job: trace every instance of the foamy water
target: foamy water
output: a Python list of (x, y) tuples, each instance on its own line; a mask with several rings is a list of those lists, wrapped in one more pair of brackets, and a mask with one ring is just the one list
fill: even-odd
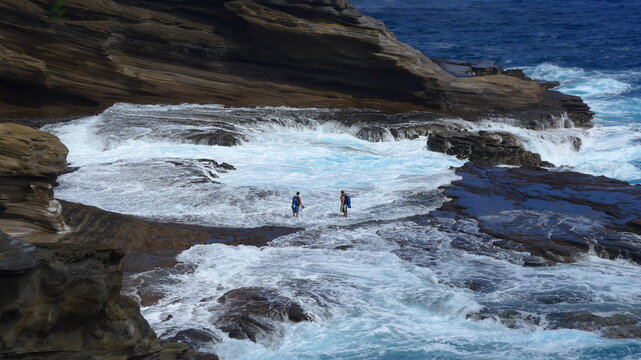
[[(447, 155), (426, 151), (426, 138), (388, 142), (370, 142), (359, 139), (337, 124), (320, 124), (312, 119), (285, 119), (296, 110), (266, 109), (261, 113), (279, 112), (282, 118), (276, 123), (263, 124), (261, 131), (232, 122), (248, 140), (241, 145), (232, 147), (190, 144), (181, 139), (158, 138), (159, 133), (170, 133), (180, 126), (189, 127), (198, 126), (190, 116), (201, 116), (205, 110), (213, 115), (233, 111), (241, 118), (244, 112), (253, 110), (192, 107), (163, 109), (154, 116), (157, 107), (132, 106), (121, 104), (104, 114), (51, 128), (71, 150), (68, 161), (79, 170), (61, 177), (55, 194), (61, 198), (93, 205), (109, 210), (151, 218), (211, 225), (252, 227), (268, 224), (302, 225), (309, 226), (332, 224), (337, 221), (340, 189), (347, 190), (359, 210), (343, 222), (391, 219), (427, 212), (441, 204), (410, 200), (418, 194), (433, 191), (455, 179), (451, 167), (460, 166), (463, 162)], [(194, 161), (199, 159), (208, 159), (231, 164), (237, 169), (225, 173), (210, 168), (218, 177), (209, 176), (206, 166)], [(299, 220), (292, 222), (290, 211), (291, 199), (296, 191), (300, 191), (305, 207)], [(137, 121), (136, 116), (144, 114), (148, 117), (146, 123)], [(163, 123), (160, 116), (172, 121)]]
[[(569, 152), (567, 147), (549, 148), (541, 150), (543, 158), (558, 165), (567, 165), (580, 172), (596, 175), (603, 175), (635, 183), (641, 183), (641, 98), (631, 94), (637, 94), (640, 89), (635, 85), (641, 76), (641, 72), (633, 71), (586, 71), (579, 68), (565, 68), (550, 64), (542, 64), (535, 67), (525, 68), (527, 74), (533, 78), (560, 82), (561, 86), (555, 90), (570, 94), (581, 96), (595, 113), (594, 128), (579, 134), (583, 141), (582, 151), (577, 153)], [(562, 134), (568, 130), (551, 131)]]
[[(180, 255), (179, 260), (196, 267), (194, 274), (176, 275), (171, 279), (179, 284), (159, 288), (168, 295), (160, 304), (143, 309), (143, 314), (160, 333), (195, 327), (209, 329), (223, 339), (222, 343), (204, 347), (227, 359), (373, 359), (419, 359), (432, 358), (455, 359), (540, 359), (637, 358), (641, 352), (641, 343), (637, 341), (604, 339), (593, 333), (573, 330), (543, 330), (546, 324), (544, 318), (539, 325), (525, 324), (519, 329), (509, 329), (493, 319), (474, 321), (467, 318), (487, 306), (493, 309), (517, 309), (533, 314), (586, 309), (604, 315), (614, 312), (638, 311), (638, 303), (629, 300), (641, 296), (638, 265), (588, 257), (581, 263), (547, 268), (528, 268), (502, 260), (470, 254), (450, 247), (451, 236), (407, 221), (386, 225), (364, 226), (355, 230), (331, 229), (287, 236), (265, 249), (216, 245), (196, 246)], [(278, 289), (280, 293), (297, 300), (314, 317), (314, 322), (288, 325), (282, 337), (267, 339), (258, 344), (228, 338), (211, 324), (220, 308), (215, 299), (227, 291), (243, 286), (263, 286)], [(473, 280), (488, 287), (480, 292), (451, 285)], [(438, 257), (427, 260), (420, 250), (422, 246), (438, 248)], [(551, 305), (544, 299), (558, 295), (566, 299)], [(354, 248), (343, 251), (333, 249), (340, 244), (353, 244)], [(405, 237), (403, 247), (396, 241)], [(306, 246), (299, 245), (300, 240), (309, 242)], [(164, 322), (169, 314), (174, 318)]]
[[(641, 341), (604, 339), (596, 333), (574, 330), (548, 330), (547, 314), (580, 310), (607, 316), (617, 312), (641, 317), (641, 268), (628, 262), (605, 260), (587, 255), (582, 262), (546, 268), (522, 267), (522, 253), (496, 249), (475, 238), (478, 229), (472, 220), (453, 225), (456, 231), (443, 232), (437, 224), (419, 223), (407, 217), (428, 213), (446, 200), (437, 188), (457, 178), (449, 167), (462, 165), (462, 160), (427, 151), (424, 139), (370, 142), (354, 137), (358, 129), (315, 119), (325, 110), (276, 108), (236, 109), (202, 105), (142, 106), (119, 104), (98, 116), (46, 127), (70, 147), (69, 162), (80, 169), (60, 177), (56, 196), (146, 218), (202, 224), (248, 227), (270, 224), (301, 226), (307, 230), (276, 239), (268, 248), (200, 244), (179, 255), (179, 260), (194, 270), (172, 274), (151, 272), (137, 275), (152, 280), (149, 286), (166, 294), (159, 303), (141, 310), (157, 333), (170, 336), (183, 329), (200, 328), (214, 332), (223, 341), (205, 345), (201, 350), (217, 352), (223, 359), (543, 359), (638, 359), (641, 354)], [(553, 163), (627, 179), (634, 177), (635, 148), (611, 146), (607, 137), (625, 137), (625, 126), (600, 125), (595, 130), (560, 129), (541, 132), (516, 128), (506, 124), (486, 122), (466, 125), (472, 130), (493, 129), (512, 132), (522, 138), (526, 147)], [(283, 324), (282, 334), (253, 343), (229, 338), (212, 324), (222, 309), (215, 299), (231, 289), (253, 286), (269, 287), (297, 301), (314, 319), (313, 323)], [(186, 133), (227, 129), (243, 135), (242, 144), (232, 147), (201, 145), (186, 141)], [(495, 313), (514, 310), (537, 321), (521, 320), (511, 329), (493, 317), (478, 321), (477, 313)], [(339, 189), (350, 191), (354, 206), (348, 219), (338, 216)], [(294, 191), (301, 191), (306, 207), (299, 220), (291, 219), (290, 204)], [(451, 243), (463, 239), (480, 251), (476, 254), (454, 248)], [(202, 159), (231, 163), (237, 170), (221, 171)], [(580, 137), (584, 150), (575, 152), (572, 141)], [(618, 162), (606, 156), (620, 150)], [(634, 141), (636, 135), (628, 133), (625, 142)]]

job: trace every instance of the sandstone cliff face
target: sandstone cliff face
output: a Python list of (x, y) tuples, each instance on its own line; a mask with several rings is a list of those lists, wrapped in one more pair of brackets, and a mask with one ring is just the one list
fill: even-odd
[(56, 244), (35, 246), (0, 233), (0, 330), (0, 357), (15, 359), (126, 359), (135, 357), (139, 359), (217, 359), (214, 355), (194, 353), (184, 344), (162, 344), (140, 313), (138, 306), (134, 301), (120, 294), (122, 274), (118, 266), (122, 253), (114, 250)]
[(239, 106), (268, 105), (335, 107), (367, 107), (392, 111), (412, 109), (428, 109), (457, 114), (472, 119), (489, 114), (511, 115), (534, 120), (567, 113), (578, 125), (588, 125), (591, 116), (587, 107), (580, 99), (550, 91), (538, 83), (504, 75), (456, 78), (416, 50), (400, 42), (378, 21), (361, 14), (346, 1), (228, 0), (137, 0), (133, 1), (65, 0), (64, 14), (53, 14), (49, 0), (5, 0), (0, 5), (0, 102), (0, 119), (74, 115), (95, 112), (119, 101), (150, 103), (205, 102)]
[(16, 235), (26, 235), (38, 232), (54, 233), (66, 230), (61, 214), (60, 204), (53, 197), (53, 187), (57, 176), (67, 168), (66, 157), (68, 151), (58, 138), (51, 134), (20, 125), (5, 123), (0, 123), (0, 231)]

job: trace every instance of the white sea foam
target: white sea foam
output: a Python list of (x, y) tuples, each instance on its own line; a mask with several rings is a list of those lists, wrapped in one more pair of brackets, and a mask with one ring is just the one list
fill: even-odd
[(547, 63), (525, 69), (527, 74), (534, 78), (560, 82), (561, 86), (555, 90), (581, 96), (596, 114), (594, 122), (597, 126), (580, 135), (583, 143), (581, 151), (577, 153), (567, 152), (567, 146), (561, 146), (556, 150), (530, 146), (530, 148), (539, 151), (543, 158), (558, 165), (566, 165), (577, 171), (598, 175), (603, 175), (637, 183), (641, 183), (641, 110), (641, 98), (629, 94), (634, 94), (638, 89), (632, 84), (640, 78), (641, 72), (636, 70), (607, 72), (601, 71), (587, 71), (577, 68), (566, 68)]
[[(632, 298), (641, 296), (640, 268), (627, 262), (589, 258), (577, 264), (543, 268), (527, 268), (496, 259), (475, 255), (450, 247), (451, 235), (405, 223), (361, 227), (354, 230), (334, 229), (312, 230), (311, 239), (304, 233), (289, 235), (268, 248), (232, 247), (221, 245), (197, 246), (180, 254), (179, 260), (197, 267), (194, 273), (173, 277), (179, 283), (160, 289), (168, 294), (158, 305), (143, 308), (143, 314), (160, 333), (195, 327), (210, 329), (223, 339), (222, 343), (207, 347), (226, 359), (292, 359), (327, 358), (348, 359), (395, 358), (493, 359), (582, 358), (582, 352), (595, 354), (591, 358), (606, 356), (618, 346), (627, 347), (632, 355), (639, 352), (639, 342), (606, 340), (593, 333), (570, 330), (542, 330), (546, 322), (519, 329), (509, 329), (495, 320), (473, 321), (466, 316), (478, 312), (486, 304), (501, 308), (528, 307), (534, 315), (542, 309), (564, 311), (575, 309), (578, 304), (595, 303), (590, 310), (604, 315), (613, 311), (635, 311), (635, 305), (623, 306)], [(284, 337), (262, 345), (230, 339), (210, 323), (220, 310), (215, 299), (227, 291), (244, 286), (261, 286), (278, 289), (281, 294), (296, 299), (314, 318), (314, 322), (287, 325)], [(413, 252), (417, 257), (400, 258), (394, 254), (400, 247), (392, 238), (413, 234), (419, 245), (438, 249), (439, 255), (426, 267), (418, 247)], [(470, 279), (486, 285), (491, 289), (478, 291), (446, 285)], [(567, 297), (565, 301), (550, 305), (546, 299), (553, 296)], [(353, 244), (354, 248), (343, 251), (333, 249), (339, 243)], [(299, 240), (310, 241), (309, 246), (291, 246)]]
[[(200, 117), (208, 113), (231, 110), (217, 107), (196, 106), (200, 113), (193, 115), (191, 105), (184, 108), (173, 106), (171, 111), (161, 108), (173, 121), (163, 125), (155, 106), (132, 106), (121, 104), (102, 115), (50, 127), (71, 150), (68, 161), (79, 170), (60, 177), (61, 186), (56, 190), (57, 197), (89, 204), (109, 210), (159, 219), (194, 222), (202, 224), (250, 227), (271, 224), (317, 225), (337, 222), (340, 189), (350, 192), (354, 206), (353, 216), (343, 221), (356, 222), (371, 219), (391, 219), (426, 212), (441, 204), (438, 200), (432, 203), (402, 202), (417, 193), (432, 191), (455, 178), (449, 167), (463, 163), (447, 155), (426, 151), (425, 138), (374, 143), (356, 138), (350, 132), (355, 132), (335, 123), (320, 124), (304, 117), (291, 119), (281, 113), (294, 111), (281, 108), (269, 109), (278, 119), (250, 125), (232, 123), (236, 130), (250, 139), (239, 146), (230, 147), (189, 144), (177, 139), (158, 138), (159, 134), (170, 134), (180, 127), (199, 129), (208, 127), (206, 120), (186, 121), (184, 125), (176, 124), (175, 120), (187, 116)], [(211, 159), (232, 164), (237, 170), (217, 173), (219, 185), (202, 179), (212, 177), (202, 165), (192, 163), (198, 159)], [(289, 209), (292, 195), (299, 190), (306, 206), (299, 221), (292, 220)], [(151, 115), (156, 121), (140, 121), (135, 117)], [(192, 160), (191, 164), (181, 166), (175, 164)], [(126, 116), (114, 117), (125, 112)]]
[[(202, 224), (250, 227), (266, 224), (301, 225), (308, 229), (275, 240), (268, 248), (232, 247), (217, 244), (196, 246), (180, 254), (179, 260), (194, 267), (194, 272), (159, 275), (153, 273), (136, 275), (153, 277), (157, 289), (167, 295), (157, 304), (141, 310), (158, 334), (171, 335), (184, 328), (206, 328), (217, 334), (223, 342), (203, 346), (227, 359), (464, 359), (591, 359), (608, 358), (637, 359), (641, 351), (640, 341), (603, 339), (594, 333), (572, 330), (546, 330), (545, 313), (581, 309), (604, 315), (623, 312), (638, 315), (641, 296), (641, 271), (637, 265), (588, 256), (580, 263), (544, 268), (526, 268), (518, 264), (522, 254), (494, 249), (485, 257), (452, 247), (450, 242), (468, 238), (475, 228), (472, 222), (455, 234), (427, 225), (418, 225), (406, 217), (429, 212), (444, 200), (436, 188), (456, 178), (448, 167), (463, 163), (449, 156), (426, 151), (424, 138), (374, 143), (355, 138), (357, 129), (314, 120), (315, 109), (298, 110), (285, 108), (233, 109), (207, 105), (143, 106), (120, 104), (97, 116), (49, 127), (70, 149), (69, 162), (80, 169), (61, 177), (56, 196), (145, 217)], [(607, 126), (598, 120), (594, 130), (554, 129), (542, 132), (517, 128), (505, 123), (469, 123), (470, 131), (495, 130), (512, 132), (523, 139), (526, 149), (540, 153), (545, 160), (586, 172), (628, 179), (641, 179), (635, 163), (641, 156), (635, 144), (640, 130), (631, 123)], [(314, 319), (312, 323), (286, 324), (283, 335), (259, 344), (229, 338), (212, 324), (222, 309), (215, 299), (231, 289), (253, 286), (269, 287), (301, 303)], [(232, 147), (198, 145), (170, 135), (185, 130), (230, 128), (246, 136), (240, 145)], [(482, 321), (469, 318), (487, 308), (495, 312), (517, 309), (540, 320), (520, 322), (517, 330), (508, 328), (493, 315)], [(352, 193), (354, 208), (350, 219), (338, 217), (338, 192), (342, 187)], [(298, 221), (291, 218), (289, 205), (294, 191), (301, 191), (307, 207)], [(222, 173), (197, 159), (210, 159), (235, 165), (236, 170)], [(583, 76), (580, 70), (556, 68), (557, 76)], [(222, 113), (231, 120), (211, 123), (211, 113)], [(608, 94), (615, 94), (615, 85), (600, 82)], [(576, 139), (581, 138), (582, 150), (576, 153), (573, 148)]]

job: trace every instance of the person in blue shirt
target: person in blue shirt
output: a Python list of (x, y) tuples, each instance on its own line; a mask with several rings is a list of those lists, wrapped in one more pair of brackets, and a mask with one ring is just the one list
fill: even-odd
[(293, 198), (291, 208), (292, 206), (293, 217), (298, 218), (301, 209), (304, 208), (304, 204), (302, 203), (302, 199), (300, 195), (300, 192), (296, 192), (296, 194)]

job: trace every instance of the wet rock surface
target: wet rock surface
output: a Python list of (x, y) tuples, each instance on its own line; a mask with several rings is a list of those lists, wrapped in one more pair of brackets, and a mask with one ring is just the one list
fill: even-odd
[(241, 339), (248, 339), (255, 342), (268, 342), (271, 337), (281, 335), (283, 330), (280, 322), (291, 322), (295, 323), (313, 320), (298, 303), (280, 294), (273, 289), (258, 287), (248, 287), (228, 291), (217, 300), (224, 308), (223, 312), (215, 322), (215, 326), (228, 334), (230, 338)]
[[(303, 107), (364, 107), (396, 112), (411, 109), (431, 109), (473, 118), (489, 114), (517, 114), (537, 118), (566, 113), (584, 115), (589, 125), (589, 108), (580, 101), (567, 103), (568, 96), (552, 92), (537, 82), (502, 74), (488, 75), (494, 67), (475, 63), (475, 70), (487, 76), (458, 78), (449, 74), (419, 51), (399, 42), (379, 21), (363, 15), (344, 0), (284, 2), (286, 1), (241, 0), (202, 2), (190, 0), (172, 1), (117, 1), (107, 4), (98, 0), (68, 0), (64, 2), (64, 16), (55, 16), (48, 3), (35, 0), (7, 0), (0, 5), (4, 16), (0, 20), (0, 65), (0, 93), (4, 94), (0, 119), (14, 119), (55, 117), (93, 113), (121, 101), (140, 103), (218, 103), (237, 106), (265, 105)], [(235, 141), (223, 134), (203, 137), (195, 133), (196, 141)]]
[(544, 314), (513, 309), (505, 310), (485, 308), (479, 312), (467, 315), (469, 319), (478, 320), (492, 319), (501, 323), (508, 328), (533, 330), (540, 328), (551, 330), (568, 329), (597, 332), (602, 336), (607, 338), (626, 339), (636, 339), (641, 338), (641, 322), (637, 315), (625, 314), (621, 313), (604, 315), (600, 315), (584, 310), (559, 312), (555, 312)]
[(4, 330), (0, 334), (0, 357), (15, 359), (102, 359), (107, 358), (120, 359), (138, 357), (148, 359), (156, 358), (173, 359), (214, 359), (215, 356), (194, 353), (188, 349), (175, 345), (163, 346), (142, 316), (136, 303), (120, 294), (122, 274), (118, 266), (122, 253), (118, 251), (96, 247), (53, 244), (30, 245), (0, 232), (0, 286), (3, 290), (0, 294), (0, 327)]
[(641, 264), (641, 231), (629, 225), (641, 210), (641, 186), (632, 186), (622, 181), (572, 172), (554, 172), (539, 168), (502, 168), (479, 164), (467, 163), (455, 172), (463, 178), (446, 187), (446, 195), (452, 199), (430, 215), (435, 217), (466, 218), (477, 220), (480, 231), (498, 240), (490, 240), (495, 247), (529, 252), (551, 264), (559, 262), (570, 262), (581, 258), (589, 252), (607, 258), (625, 258)]
[(196, 350), (204, 345), (221, 342), (214, 334), (213, 335), (210, 331), (202, 329), (188, 329), (179, 331), (174, 335), (163, 340), (170, 342), (179, 342), (188, 344), (191, 349)]
[(131, 216), (105, 211), (98, 208), (69, 202), (62, 201), (63, 215), (71, 229), (70, 233), (55, 235), (43, 235), (36, 240), (110, 247), (122, 250), (125, 254), (122, 264), (124, 270), (130, 272), (137, 272), (150, 270), (156, 267), (166, 267), (178, 264), (174, 257), (183, 250), (187, 249), (196, 244), (223, 243), (230, 245), (248, 245), (263, 246), (276, 237), (302, 230), (301, 229), (275, 226), (266, 226), (258, 228), (243, 229), (210, 227), (204, 226), (150, 222)]
[(504, 132), (499, 132), (491, 133), (484, 131), (474, 132), (476, 133), (464, 132), (442, 131), (443, 132), (430, 133), (427, 142), (429, 150), (445, 153), (449, 155), (453, 155), (460, 159), (465, 159), (474, 162), (483, 162), (492, 165), (497, 165), (501, 164), (534, 167), (538, 166), (553, 167), (554, 165), (546, 161), (541, 160), (541, 155), (524, 150), (522, 141), (512, 134)]

